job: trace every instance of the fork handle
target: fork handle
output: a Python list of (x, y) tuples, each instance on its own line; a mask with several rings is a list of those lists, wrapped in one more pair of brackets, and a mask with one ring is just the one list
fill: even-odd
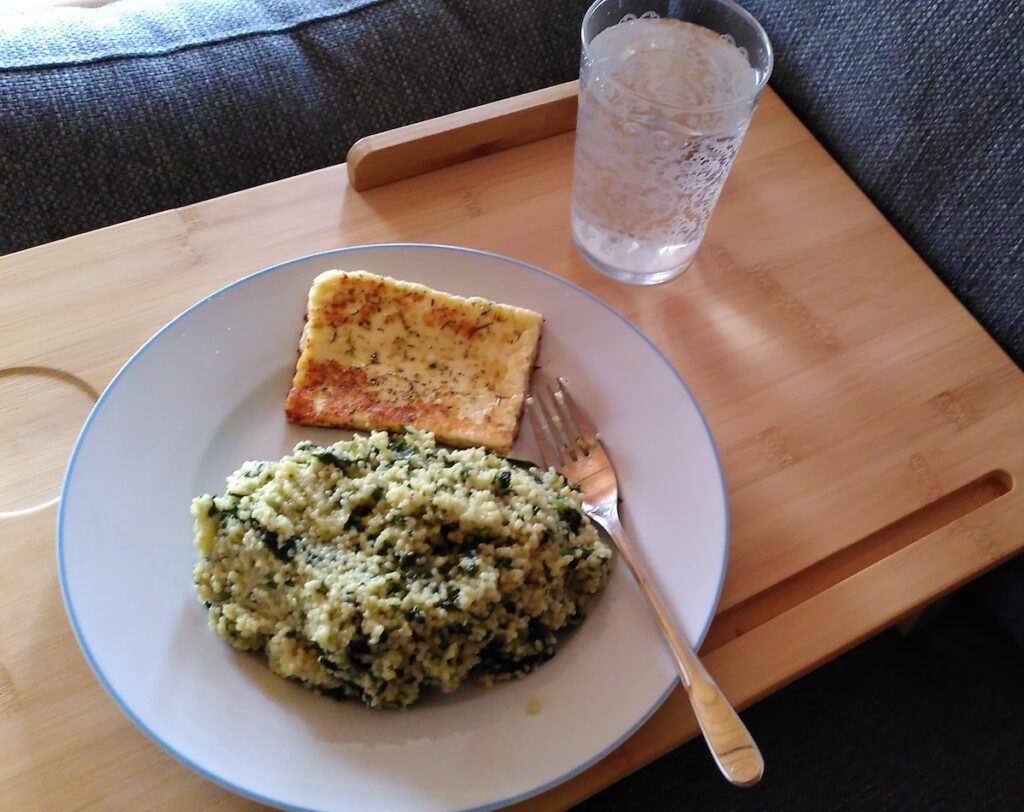
[(710, 750), (723, 775), (734, 785), (747, 787), (758, 783), (764, 772), (764, 763), (760, 751), (740, 717), (709, 674), (691, 646), (677, 633), (665, 608), (636, 558), (633, 547), (616, 514), (608, 515), (593, 516), (609, 533), (644, 594), (663, 635), (672, 650), (683, 686), (686, 690), (697, 721)]

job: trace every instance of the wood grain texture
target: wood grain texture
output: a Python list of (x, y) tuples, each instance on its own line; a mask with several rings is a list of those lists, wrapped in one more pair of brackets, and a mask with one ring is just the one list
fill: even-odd
[[(730, 561), (718, 617), (701, 658), (734, 705), (744, 707), (1024, 547), (1024, 378), (772, 92), (757, 111), (696, 263), (684, 275), (658, 288), (624, 287), (592, 272), (574, 252), (568, 228), (572, 133), (559, 135), (359, 194), (349, 186), (344, 167), (336, 167), (0, 258), (0, 368), (40, 368), (100, 390), (142, 341), (186, 307), (230, 281), (276, 262), (343, 245), (392, 241), (449, 243), (496, 251), (546, 268), (584, 286), (640, 325), (682, 374), (705, 412), (721, 452), (731, 509)], [(0, 518), (0, 775), (4, 806), (14, 809), (256, 809), (187, 769), (139, 733), (105, 693), (77, 648), (61, 603), (54, 558), (54, 506), (22, 510), (52, 496), (23, 475), (4, 475), (5, 500), (20, 509)], [(564, 809), (697, 733), (685, 696), (677, 690), (640, 731), (600, 763), (521, 808)], [(53, 432), (54, 422), (0, 423), (0, 448), (40, 447), (47, 461), (67, 455), (80, 414), (69, 407), (63, 432)], [(45, 393), (53, 377), (0, 377), (0, 397), (15, 391), (58, 419), (65, 411)], [(945, 497), (992, 474), (1005, 484), (981, 495)], [(938, 519), (917, 511), (939, 504)]]
[(364, 137), (351, 147), (346, 159), (350, 185), (357, 191), (364, 191), (389, 183), (574, 130), (576, 125), (578, 81), (570, 82), (491, 103), (394, 130)]

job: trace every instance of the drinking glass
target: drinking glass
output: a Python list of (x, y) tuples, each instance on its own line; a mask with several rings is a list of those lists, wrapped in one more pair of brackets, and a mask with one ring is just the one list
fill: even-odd
[(599, 271), (617, 280), (637, 284), (655, 284), (675, 277), (692, 262), (761, 93), (772, 71), (773, 55), (767, 36), (755, 18), (731, 0), (596, 0), (583, 19), (579, 107), (575, 149), (572, 231), (577, 250)]

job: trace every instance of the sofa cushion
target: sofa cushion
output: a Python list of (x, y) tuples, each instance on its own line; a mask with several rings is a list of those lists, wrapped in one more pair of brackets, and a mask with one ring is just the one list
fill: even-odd
[(209, 0), (121, 0), (98, 9), (62, 8), (0, 17), (0, 254), (340, 162), (355, 139), (371, 133), (572, 79), (578, 72), (578, 28), (588, 0), (526, 0), (485, 4), (472, 0), (256, 0), (244, 3)]

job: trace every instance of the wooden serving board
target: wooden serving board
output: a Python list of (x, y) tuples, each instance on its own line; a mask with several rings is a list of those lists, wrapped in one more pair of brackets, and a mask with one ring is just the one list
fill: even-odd
[[(1024, 377), (772, 92), (765, 94), (694, 267), (672, 282), (649, 289), (620, 285), (593, 272), (575, 253), (568, 229), (575, 87), (567, 85), (367, 139), (352, 150), (351, 183), (342, 165), (0, 258), (0, 673), (0, 805), (13, 809), (255, 808), (179, 764), (135, 729), (99, 685), (76, 646), (60, 597), (54, 556), (55, 498), (72, 441), (96, 394), (143, 341), (187, 306), (232, 280), (283, 260), (343, 245), (395, 241), (450, 243), (503, 253), (556, 272), (597, 294), (642, 327), (683, 374), (706, 414), (721, 452), (731, 508), (731, 554), (719, 612), (701, 652), (711, 672), (738, 707), (747, 705), (1001, 561), (1024, 546), (1024, 426)], [(638, 733), (592, 769), (520, 806), (533, 809), (567, 807), (696, 734), (685, 698), (678, 690)]]

